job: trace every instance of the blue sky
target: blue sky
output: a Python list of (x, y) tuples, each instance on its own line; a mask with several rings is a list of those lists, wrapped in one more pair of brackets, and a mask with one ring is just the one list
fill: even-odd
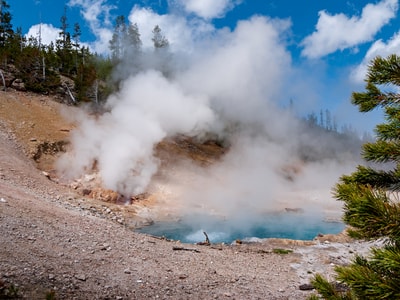
[[(351, 91), (362, 90), (364, 86), (363, 80), (368, 62), (377, 55), (385, 56), (392, 53), (399, 53), (400, 47), (398, 0), (367, 1), (335, 0), (322, 1), (318, 0), (299, 1), (283, 0), (266, 1), (252, 0), (70, 0), (63, 1), (44, 0), (8, 0), (13, 18), (14, 27), (21, 27), (24, 34), (38, 35), (38, 23), (42, 23), (42, 40), (49, 41), (57, 37), (60, 20), (66, 5), (68, 22), (72, 33), (73, 24), (78, 22), (83, 32), (81, 40), (98, 53), (107, 54), (115, 16), (123, 15), (132, 22), (138, 24), (144, 46), (151, 46), (151, 30), (155, 25), (159, 25), (170, 42), (172, 51), (183, 52), (195, 56), (201, 51), (207, 51), (207, 44), (214, 39), (230, 39), (235, 33), (239, 34), (239, 25), (258, 15), (274, 32), (272, 44), (285, 52), (285, 62), (278, 67), (285, 68), (284, 74), (274, 77), (274, 72), (265, 69), (265, 80), (272, 81), (276, 80), (284, 87), (274, 95), (280, 105), (288, 105), (291, 98), (297, 114), (304, 115), (310, 112), (328, 109), (336, 116), (339, 125), (350, 124), (360, 130), (371, 130), (380, 119), (380, 112), (362, 116), (349, 102)], [(265, 34), (260, 26), (248, 27), (248, 34)], [(256, 55), (250, 51), (239, 55)]]

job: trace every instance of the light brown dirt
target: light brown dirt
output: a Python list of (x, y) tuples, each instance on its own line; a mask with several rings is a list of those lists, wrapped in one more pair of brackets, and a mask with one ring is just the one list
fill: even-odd
[[(333, 237), (322, 237), (320, 241), (307, 242), (269, 239), (258, 243), (206, 246), (183, 244), (133, 232), (130, 228), (141, 218), (135, 219), (136, 206), (121, 206), (84, 197), (72, 188), (56, 183), (52, 175), (55, 152), (43, 150), (36, 163), (33, 159), (44, 142), (52, 143), (67, 140), (69, 131), (74, 126), (66, 121), (60, 113), (61, 105), (44, 96), (9, 91), (0, 93), (0, 295), (16, 286), (20, 299), (45, 299), (53, 293), (56, 299), (305, 299), (312, 292), (299, 290), (299, 285), (307, 282), (318, 271), (331, 278), (334, 265), (347, 263), (354, 253), (367, 251), (369, 244), (352, 242), (344, 235)], [(291, 249), (291, 254), (277, 254), (272, 251), (277, 248)], [(73, 113), (76, 108), (63, 106), (64, 110)]]

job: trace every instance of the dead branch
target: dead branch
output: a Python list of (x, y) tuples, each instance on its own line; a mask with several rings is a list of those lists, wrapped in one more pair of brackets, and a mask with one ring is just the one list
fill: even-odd
[(198, 245), (204, 245), (208, 246), (211, 245), (209, 238), (206, 232), (204, 230), (203, 233), (205, 236), (206, 240), (204, 242), (200, 242), (196, 244)]
[(191, 248), (187, 248), (174, 246), (172, 249), (176, 251), (180, 251), (178, 250), (185, 251), (190, 251), (198, 253), (199, 253), (201, 252), (197, 249)]
[(71, 91), (68, 85), (66, 83), (65, 86), (67, 90), (68, 94), (73, 102), (75, 104), (76, 104), (76, 100)]

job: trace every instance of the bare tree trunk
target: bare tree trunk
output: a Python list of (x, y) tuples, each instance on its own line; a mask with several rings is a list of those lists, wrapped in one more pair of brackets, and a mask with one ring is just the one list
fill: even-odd
[(2, 70), (0, 70), (0, 75), (2, 79), (3, 87), (3, 91), (6, 91), (6, 85), (4, 76)]
[(45, 58), (43, 55), (42, 60), (42, 72), (43, 80), (47, 79), (46, 78), (45, 63)]
[(65, 84), (66, 87), (69, 95), (74, 104), (76, 104), (76, 100), (67, 84)]
[(98, 103), (98, 80), (96, 80), (95, 83), (95, 92), (94, 90), (95, 96), (95, 101), (97, 105)]

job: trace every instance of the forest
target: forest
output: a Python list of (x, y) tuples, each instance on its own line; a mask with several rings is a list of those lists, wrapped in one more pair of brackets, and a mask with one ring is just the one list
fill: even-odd
[[(40, 29), (36, 37), (28, 37), (24, 36), (20, 27), (14, 30), (10, 6), (5, 0), (0, 0), (0, 63), (2, 84), (4, 89), (12, 85), (18, 89), (39, 93), (67, 95), (67, 103), (76, 104), (83, 102), (93, 102), (98, 104), (104, 101), (110, 93), (118, 88), (119, 79), (113, 76), (123, 58), (128, 57), (133, 65), (138, 65), (143, 54), (141, 48), (142, 44), (137, 24), (128, 24), (124, 16), (118, 16), (115, 21), (115, 25), (112, 38), (109, 42), (110, 56), (106, 57), (93, 53), (81, 43), (81, 28), (78, 22), (72, 26), (68, 23), (67, 8), (60, 18), (59, 36), (57, 40), (47, 45), (42, 43), (41, 33)], [(155, 53), (159, 56), (168, 49), (169, 42), (163, 35), (160, 26), (154, 25), (152, 41), (154, 45)]]

